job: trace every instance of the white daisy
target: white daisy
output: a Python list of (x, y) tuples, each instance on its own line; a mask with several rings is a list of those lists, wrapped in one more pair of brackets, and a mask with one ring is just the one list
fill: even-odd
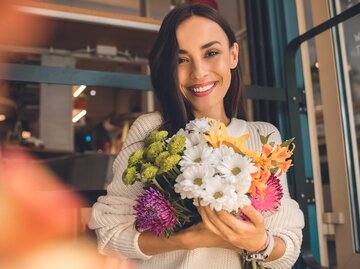
[(222, 176), (231, 182), (236, 186), (236, 190), (241, 193), (246, 193), (250, 187), (252, 178), (251, 177), (251, 173), (257, 172), (257, 167), (252, 163), (250, 159), (245, 156), (239, 154), (235, 154), (231, 156), (225, 156), (222, 162), (217, 166), (217, 170), (222, 174)]
[(191, 145), (191, 147), (204, 143), (206, 143), (206, 141), (204, 137), (204, 135), (203, 133), (195, 132), (191, 132), (189, 133), (187, 138), (188, 138)]
[(248, 195), (247, 195), (243, 193), (238, 192), (237, 194), (236, 207), (236, 208), (240, 208), (246, 205), (251, 205), (251, 201)]
[(230, 147), (223, 145), (222, 145), (218, 148), (214, 149), (214, 153), (216, 154), (217, 158), (219, 161), (223, 161), (226, 156), (233, 156), (235, 153), (234, 149)]
[(215, 164), (216, 162), (216, 157), (213, 153), (213, 148), (204, 143), (199, 144), (199, 145), (186, 149), (183, 154), (181, 161), (179, 163), (181, 171), (184, 171), (185, 168), (189, 166), (196, 165), (207, 165), (211, 166)]
[(211, 209), (217, 211), (226, 210), (230, 212), (237, 209), (237, 194), (233, 186), (229, 185), (224, 179), (219, 176), (215, 176), (212, 181), (207, 181), (205, 188), (200, 201), (200, 206), (205, 206), (209, 205)]
[(195, 119), (191, 121), (187, 124), (185, 129), (191, 131), (193, 131), (203, 133), (207, 133), (210, 129), (210, 125), (208, 119), (209, 118), (204, 117), (203, 118)]
[(197, 165), (187, 167), (183, 172), (182, 175), (177, 177), (176, 181), (179, 185), (178, 190), (179, 188), (181, 192), (185, 192), (184, 196), (188, 198), (196, 198), (200, 197), (200, 196), (203, 191), (207, 181), (211, 180), (215, 171), (212, 167), (206, 167)]
[[(184, 186), (182, 184), (178, 183), (177, 182), (174, 186), (174, 188), (175, 192), (180, 194), (182, 200), (183, 199), (192, 199), (193, 195), (191, 191), (186, 191), (184, 190)], [(177, 178), (176, 180), (177, 180), (178, 182), (178, 178), (183, 176), (182, 175), (181, 173)], [(180, 179), (179, 179), (180, 182), (182, 180)]]

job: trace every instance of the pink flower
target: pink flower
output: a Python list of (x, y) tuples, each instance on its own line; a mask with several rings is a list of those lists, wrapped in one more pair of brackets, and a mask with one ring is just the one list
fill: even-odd
[(283, 195), (283, 191), (280, 182), (279, 178), (271, 174), (269, 178), (267, 179), (266, 184), (267, 185), (266, 189), (264, 193), (264, 198), (262, 199), (260, 194), (258, 190), (257, 190), (255, 194), (250, 197), (251, 201), (251, 205), (256, 209), (261, 212), (271, 211), (275, 211), (280, 205), (280, 201)]

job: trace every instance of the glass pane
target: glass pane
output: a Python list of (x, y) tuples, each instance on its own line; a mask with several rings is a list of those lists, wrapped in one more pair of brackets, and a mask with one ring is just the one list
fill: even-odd
[[(312, 108), (315, 113), (315, 118), (318, 148), (319, 156), (313, 158), (319, 158), (320, 164), (320, 172), (322, 189), (323, 203), (321, 206), (317, 200), (315, 204), (321, 208), (323, 207), (324, 212), (332, 212), (331, 192), (330, 185), (328, 150), (326, 142), (328, 138), (325, 131), (324, 112), (323, 99), (324, 89), (321, 88), (320, 77), (320, 70), (321, 66), (317, 58), (321, 57), (317, 54), (317, 44), (315, 38), (314, 38), (307, 41), (309, 56), (308, 54), (310, 65), (312, 86), (313, 102), (314, 107)], [(335, 238), (331, 236), (327, 236), (325, 245), (327, 252), (325, 255), (328, 261), (323, 261), (331, 267), (335, 267), (337, 264), (336, 249), (336, 243)], [(303, 0), (305, 12), (305, 14), (313, 14), (312, 5), (311, 0)], [(305, 17), (306, 25), (306, 29), (309, 30), (314, 27), (313, 17), (309, 15)], [(314, 242), (317, 238), (312, 241), (312, 248), (318, 242)], [(314, 247), (313, 253), (316, 254)]]
[[(341, 56), (342, 60), (338, 65), (343, 67), (343, 85), (344, 101), (343, 105), (345, 106), (344, 111), (348, 111), (348, 115), (343, 115), (345, 124), (349, 128), (345, 128), (345, 137), (348, 139), (347, 144), (349, 145), (348, 152), (350, 160), (349, 165), (350, 184), (349, 187), (351, 197), (350, 200), (352, 209), (354, 233), (355, 245), (356, 252), (360, 253), (360, 222), (359, 218), (360, 198), (360, 169), (359, 165), (360, 129), (360, 33), (359, 29), (360, 21), (360, 16), (356, 16), (344, 22), (342, 26), (339, 27), (339, 45), (344, 53)], [(360, 1), (356, 0), (343, 0), (338, 2), (338, 12), (343, 11), (359, 3)], [(345, 95), (351, 95), (351, 99), (350, 97)]]

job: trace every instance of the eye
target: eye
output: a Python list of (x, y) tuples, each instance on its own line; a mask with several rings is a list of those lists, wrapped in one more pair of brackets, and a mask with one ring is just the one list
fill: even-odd
[(205, 57), (212, 57), (218, 54), (219, 54), (219, 52), (215, 50), (209, 50), (208, 52), (207, 50)]
[(178, 64), (184, 63), (190, 61), (186, 58), (182, 57), (183, 58), (178, 58)]

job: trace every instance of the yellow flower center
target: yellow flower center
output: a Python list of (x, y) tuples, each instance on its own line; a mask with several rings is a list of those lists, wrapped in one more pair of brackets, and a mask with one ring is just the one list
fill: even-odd
[(194, 184), (200, 186), (202, 185), (202, 178), (195, 178), (193, 181)]
[(238, 167), (234, 167), (236, 168), (233, 168), (231, 172), (232, 172), (232, 174), (236, 176), (237, 175), (241, 172), (241, 169)]
[(201, 162), (201, 158), (200, 157), (194, 160), (195, 163), (200, 163)]
[(223, 193), (221, 192), (215, 192), (213, 196), (215, 199), (221, 198), (223, 195)]

